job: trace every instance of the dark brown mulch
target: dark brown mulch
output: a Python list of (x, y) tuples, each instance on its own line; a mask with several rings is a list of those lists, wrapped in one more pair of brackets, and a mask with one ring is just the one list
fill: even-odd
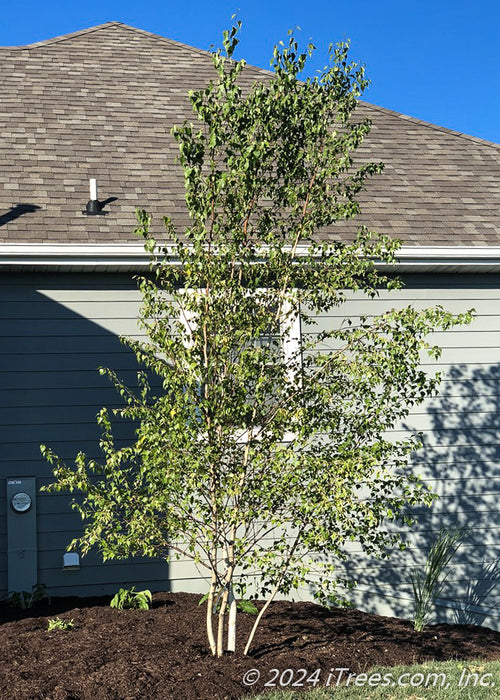
[[(414, 633), (411, 622), (342, 609), (327, 610), (309, 603), (276, 602), (271, 607), (256, 637), (251, 657), (243, 657), (241, 651), (216, 660), (208, 653), (205, 635), (204, 607), (198, 607), (199, 595), (160, 593), (154, 596), (154, 608), (148, 611), (118, 611), (109, 607), (109, 598), (89, 599), (54, 599), (49, 606), (43, 602), (34, 609), (23, 612), (0, 607), (0, 698), (61, 700), (78, 699), (220, 700), (263, 692), (265, 683), (276, 675), (272, 670), (305, 669), (310, 673), (321, 668), (320, 685), (324, 685), (330, 669), (347, 668), (354, 672), (366, 671), (376, 664), (386, 665), (409, 664), (434, 659), (500, 659), (500, 632), (473, 626), (435, 625), (420, 633)], [(56, 616), (75, 622), (71, 631), (47, 631), (48, 619)], [(249, 631), (255, 618), (240, 613), (238, 622), (241, 641)], [(250, 669), (258, 669), (261, 679), (248, 689), (243, 682), (243, 675)]]

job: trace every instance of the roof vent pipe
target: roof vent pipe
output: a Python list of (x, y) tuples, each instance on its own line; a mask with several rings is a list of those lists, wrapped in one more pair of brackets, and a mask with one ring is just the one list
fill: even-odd
[(96, 215), (103, 214), (102, 209), (102, 204), (97, 198), (97, 180), (94, 178), (90, 178), (89, 184), (90, 186), (90, 199), (86, 206), (85, 214), (89, 215)]

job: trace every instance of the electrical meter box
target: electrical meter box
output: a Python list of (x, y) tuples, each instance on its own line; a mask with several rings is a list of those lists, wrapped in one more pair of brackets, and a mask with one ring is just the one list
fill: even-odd
[(33, 586), (37, 584), (37, 530), (36, 507), (36, 477), (13, 477), (7, 479), (7, 541), (8, 563), (8, 592), (31, 591)]

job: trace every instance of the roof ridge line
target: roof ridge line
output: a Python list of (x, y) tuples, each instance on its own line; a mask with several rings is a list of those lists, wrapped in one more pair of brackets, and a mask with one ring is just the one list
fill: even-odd
[[(0, 50), (21, 51), (41, 48), (46, 46), (71, 40), (79, 36), (106, 29), (113, 26), (117, 26), (132, 32), (172, 45), (209, 57), (212, 53), (210, 50), (198, 48), (177, 40), (173, 39), (117, 21), (110, 21), (105, 23), (66, 34), (54, 37), (27, 45), (9, 46), (0, 46)], [(249, 64), (245, 67), (268, 74), (270, 70)]]
[[(124, 29), (161, 41), (170, 45), (178, 46), (195, 53), (210, 57), (214, 53), (208, 49), (202, 49), (168, 37), (146, 30), (134, 26), (119, 22), (111, 22), (106, 25), (101, 25), (95, 28), (100, 29), (108, 25), (113, 24), (119, 25)], [(255, 70), (268, 74), (272, 71), (252, 64), (246, 63), (245, 68)], [(237, 59), (232, 59), (236, 61)]]
[(27, 50), (39, 48), (44, 46), (62, 42), (75, 38), (78, 36), (98, 31), (111, 26), (127, 26), (118, 21), (110, 21), (105, 23), (91, 27), (86, 28), (65, 34), (24, 45), (4, 46), (0, 46), (0, 49), (9, 50)]
[(147, 36), (147, 37), (156, 39), (166, 43), (171, 44), (182, 47), (191, 51), (205, 55), (211, 55), (210, 50), (201, 49), (201, 48), (192, 46), (183, 42), (161, 35), (129, 25), (122, 23), (117, 23), (125, 29)]
[(491, 141), (455, 130), (402, 113), (361, 100), (360, 99), (359, 103), (380, 112), (388, 114), (409, 122), (438, 131), (473, 142), (477, 144), (492, 147), (497, 150), (500, 149), (500, 143)]

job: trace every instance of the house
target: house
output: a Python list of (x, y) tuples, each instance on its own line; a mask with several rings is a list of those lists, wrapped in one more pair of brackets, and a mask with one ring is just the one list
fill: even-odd
[[(51, 469), (40, 454), (39, 443), (49, 444), (63, 459), (72, 460), (80, 448), (98, 458), (98, 429), (94, 417), (101, 406), (115, 403), (116, 392), (96, 370), (109, 365), (128, 381), (134, 382), (135, 360), (119, 342), (118, 334), (137, 334), (138, 291), (132, 275), (147, 269), (148, 259), (133, 233), (135, 206), (146, 207), (153, 216), (155, 234), (161, 238), (163, 214), (170, 214), (179, 228), (188, 223), (171, 127), (191, 116), (186, 90), (205, 85), (212, 71), (208, 53), (113, 21), (104, 25), (24, 47), (0, 47), (3, 87), (0, 108), (0, 344), (0, 595), (26, 588), (37, 582), (45, 584), (53, 595), (88, 595), (113, 592), (122, 585), (178, 590), (200, 590), (198, 574), (190, 562), (165, 563), (145, 560), (103, 563), (97, 555), (80, 560), (62, 558), (67, 545), (81, 525), (66, 496), (41, 493), (39, 488), (51, 481)], [(445, 348), (438, 367), (446, 373), (441, 395), (416, 412), (402, 429), (422, 430), (425, 449), (415, 457), (418, 470), (441, 497), (430, 512), (422, 512), (406, 552), (395, 555), (390, 563), (353, 557), (345, 566), (346, 573), (359, 582), (352, 599), (356, 605), (385, 614), (412, 615), (408, 567), (423, 564), (429, 541), (440, 528), (457, 524), (468, 528), (440, 601), (440, 615), (445, 619), (480, 622), (500, 629), (500, 516), (497, 506), (500, 478), (500, 146), (361, 102), (358, 110), (373, 120), (372, 132), (361, 150), (363, 158), (385, 162), (384, 174), (372, 179), (361, 199), (362, 213), (356, 221), (405, 240), (397, 268), (407, 285), (399, 292), (370, 301), (354, 296), (338, 313), (358, 314), (403, 304), (428, 305), (439, 303), (456, 312), (475, 306), (478, 315), (473, 325), (436, 338)], [(103, 210), (95, 217), (86, 213), (90, 179), (96, 179)], [(249, 66), (242, 75), (247, 84), (266, 76), (266, 72)], [(324, 236), (352, 235), (352, 227), (344, 223)]]

